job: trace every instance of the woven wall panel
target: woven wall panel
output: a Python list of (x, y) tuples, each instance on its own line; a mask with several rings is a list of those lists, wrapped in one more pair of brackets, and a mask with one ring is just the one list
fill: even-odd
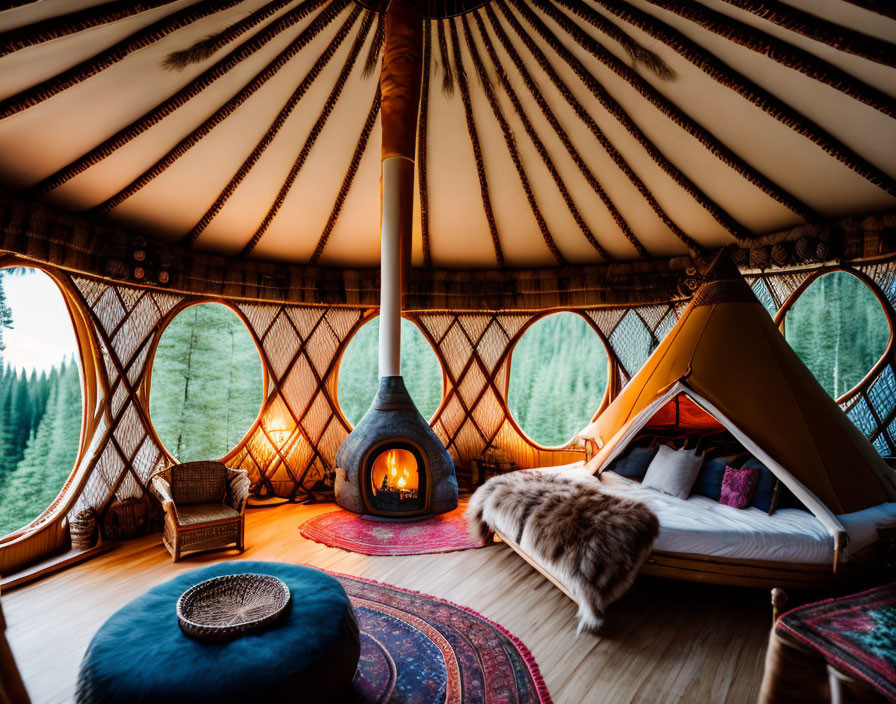
[(262, 359), (269, 375), (269, 390), (259, 418), (240, 445), (229, 454), (229, 464), (247, 469), (257, 494), (285, 496), (294, 499), (311, 495), (312, 488), (332, 469), (336, 451), (350, 429), (340, 412), (330, 389), (335, 386), (336, 360), (362, 317), (362, 310), (322, 307), (295, 307), (259, 304), (240, 304), (239, 309), (245, 316), (262, 351)]
[(162, 465), (166, 456), (149, 424), (148, 410), (138, 396), (138, 391), (148, 371), (146, 361), (160, 333), (160, 324), (167, 313), (183, 299), (179, 296), (132, 287), (115, 285), (75, 276), (70, 280), (81, 297), (81, 302), (90, 313), (102, 355), (105, 378), (100, 381), (105, 394), (98, 404), (104, 420), (97, 429), (75, 475), (76, 480), (83, 474), (83, 480), (71, 483), (81, 487), (72, 512), (91, 507), (102, 516), (113, 502), (145, 495), (147, 481)]
[[(443, 364), (445, 379), (445, 401), (432, 420), (433, 427), (460, 466), (466, 468), (471, 460), (494, 448), (500, 450), (522, 468), (571, 461), (580, 455), (573, 449), (562, 451), (540, 448), (525, 437), (512, 418), (507, 401), (509, 356), (513, 346), (524, 333), (523, 328), (540, 315), (535, 313), (515, 314), (486, 312), (474, 314), (420, 313), (413, 316), (424, 330)], [(625, 366), (618, 360), (625, 356), (635, 370), (678, 319), (679, 310), (667, 303), (635, 310), (605, 309), (582, 311), (612, 344), (608, 351), (611, 363), (625, 373)], [(640, 346), (635, 352), (640, 361), (636, 361), (628, 346), (633, 335), (619, 325), (631, 315), (631, 324), (642, 338)]]
[(648, 327), (635, 310), (631, 310), (626, 313), (609, 338), (610, 344), (617, 353), (618, 357), (629, 377), (633, 376), (636, 371), (644, 364), (653, 348), (654, 339)]
[[(229, 464), (249, 470), (255, 493), (300, 499), (321, 488), (323, 480), (329, 480), (337, 449), (350, 430), (335, 399), (337, 362), (352, 335), (374, 311), (340, 307), (239, 303), (236, 307), (244, 317), (261, 352), (269, 387), (259, 418), (226, 459)], [(101, 399), (102, 419), (69, 484), (79, 492), (73, 510), (91, 506), (102, 515), (113, 501), (142, 496), (151, 475), (171, 460), (151, 429), (146, 399), (140, 393), (149, 370), (147, 364), (164, 324), (176, 306), (204, 299), (119, 285), (73, 275), (71, 279), (92, 319), (103, 362), (105, 397)], [(573, 450), (558, 451), (538, 447), (523, 435), (508, 411), (507, 396), (510, 352), (528, 325), (541, 314), (530, 312), (432, 312), (410, 313), (433, 346), (444, 370), (444, 398), (431, 423), (457, 462), (462, 477), (469, 471), (470, 461), (490, 448), (501, 448), (520, 468), (570, 462), (580, 456)], [(631, 376), (677, 321), (687, 303), (680, 301), (669, 304), (581, 311), (609, 343), (609, 357), (623, 381)], [(844, 407), (880, 451), (896, 452), (896, 377), (890, 362), (882, 365), (863, 385), (841, 400)], [(755, 275), (750, 283), (764, 288), (770, 301), (786, 301), (810, 273), (794, 272)], [(864, 266), (863, 270), (891, 301), (896, 300), (894, 264)]]

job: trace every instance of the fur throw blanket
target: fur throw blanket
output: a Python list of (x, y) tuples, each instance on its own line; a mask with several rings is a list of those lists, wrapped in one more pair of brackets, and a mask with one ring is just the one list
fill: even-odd
[(564, 471), (521, 470), (490, 479), (474, 493), (465, 513), (471, 535), (484, 539), (496, 530), (517, 543), (525, 554), (533, 559), (569, 590), (578, 604), (579, 630), (601, 628), (605, 608), (628, 590), (649, 553), (659, 530), (659, 520), (643, 503), (602, 493), (599, 480), (590, 475)]

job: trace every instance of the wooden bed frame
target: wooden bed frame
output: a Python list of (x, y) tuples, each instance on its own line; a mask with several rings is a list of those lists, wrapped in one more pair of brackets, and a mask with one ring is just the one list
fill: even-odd
[[(747, 559), (716, 557), (697, 554), (653, 551), (640, 570), (640, 574), (695, 582), (766, 589), (778, 588), (801, 589), (813, 589), (850, 580), (876, 566), (878, 562), (878, 551), (874, 545), (872, 549), (864, 551), (835, 573), (830, 563), (818, 564), (803, 564)], [(505, 543), (572, 600), (576, 600), (566, 587), (562, 584), (513, 540), (499, 531), (494, 531), (494, 537)]]

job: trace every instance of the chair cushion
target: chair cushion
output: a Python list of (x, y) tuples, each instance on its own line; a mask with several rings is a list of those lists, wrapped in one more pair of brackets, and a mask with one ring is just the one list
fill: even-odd
[(218, 462), (201, 461), (176, 465), (170, 469), (172, 497), (176, 505), (200, 504), (222, 502), (226, 494), (227, 475), (226, 466)]
[(239, 512), (223, 503), (214, 503), (210, 504), (193, 504), (176, 506), (177, 517), (179, 525), (184, 526), (198, 525), (213, 522), (224, 521), (230, 519), (239, 519), (240, 515)]
[(642, 482), (643, 487), (650, 488), (683, 499), (687, 499), (690, 493), (703, 462), (704, 456), (695, 450), (677, 450), (666, 445), (662, 445), (653, 459)]

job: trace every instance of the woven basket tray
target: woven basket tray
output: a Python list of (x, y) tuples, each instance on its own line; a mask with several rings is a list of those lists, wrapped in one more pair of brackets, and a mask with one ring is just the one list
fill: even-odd
[(246, 573), (216, 577), (202, 582), (185, 591), (177, 601), (176, 610), (180, 628), (187, 635), (193, 638), (206, 641), (224, 641), (258, 631), (271, 625), (284, 615), (291, 598), (290, 590), (283, 581), (272, 576)]

